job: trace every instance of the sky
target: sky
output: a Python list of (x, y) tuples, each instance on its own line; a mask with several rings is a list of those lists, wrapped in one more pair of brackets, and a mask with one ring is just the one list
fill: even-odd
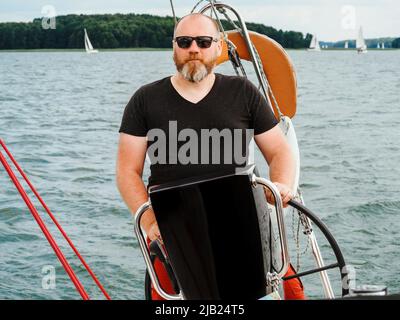
[[(355, 39), (360, 26), (362, 26), (365, 38), (394, 37), (400, 37), (400, 0), (286, 0), (227, 0), (223, 2), (235, 8), (247, 22), (258, 22), (278, 29), (299, 31), (305, 33), (316, 34), (320, 41), (336, 41), (348, 39)], [(42, 17), (54, 12), (58, 15), (71, 14), (122, 13), (148, 13), (163, 16), (172, 15), (170, 0), (83, 0), (0, 0), (0, 22), (30, 21), (34, 18)], [(198, 0), (173, 0), (176, 16), (182, 16), (190, 12)]]

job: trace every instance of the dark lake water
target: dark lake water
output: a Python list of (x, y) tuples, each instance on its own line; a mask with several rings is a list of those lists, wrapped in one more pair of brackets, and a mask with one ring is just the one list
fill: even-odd
[[(0, 136), (7, 144), (62, 225), (114, 299), (143, 299), (144, 270), (145, 266), (134, 235), (132, 219), (117, 190), (115, 182), (115, 164), (119, 125), (125, 105), (137, 87), (173, 73), (172, 52), (168, 51), (130, 52), (101, 52), (94, 56), (76, 52), (0, 52)], [(327, 224), (341, 246), (347, 262), (355, 267), (359, 283), (386, 284), (392, 293), (400, 291), (400, 279), (396, 276), (400, 271), (400, 168), (400, 51), (372, 51), (365, 55), (358, 55), (352, 51), (336, 51), (317, 53), (289, 51), (298, 75), (298, 112), (293, 120), (301, 151), (301, 185), (306, 203)], [(0, 299), (80, 299), (78, 295), (41, 232), (4, 171), (0, 170)], [(102, 297), (58, 234), (60, 244), (92, 298)], [(56, 289), (42, 289), (43, 269), (47, 266), (54, 266), (56, 274)], [(317, 277), (304, 282), (310, 296), (321, 296)], [(223, 65), (217, 72), (233, 74), (230, 65)], [(257, 165), (264, 167), (261, 158), (257, 156)], [(322, 251), (329, 250), (321, 241)], [(289, 235), (294, 227), (288, 225)]]

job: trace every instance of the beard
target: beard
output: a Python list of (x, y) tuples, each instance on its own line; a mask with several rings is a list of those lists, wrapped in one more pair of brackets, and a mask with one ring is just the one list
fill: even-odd
[(177, 55), (175, 51), (173, 57), (178, 72), (187, 80), (194, 83), (197, 83), (201, 81), (210, 74), (216, 65), (217, 57), (215, 56), (208, 61), (198, 58), (197, 54), (190, 54), (188, 59), (180, 59)]

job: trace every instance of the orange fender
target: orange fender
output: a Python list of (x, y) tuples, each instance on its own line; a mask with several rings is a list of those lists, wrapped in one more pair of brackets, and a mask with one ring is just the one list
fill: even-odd
[[(303, 286), (301, 282), (298, 278), (288, 280), (284, 281), (283, 280), (284, 300), (305, 300), (306, 298), (304, 292)], [(154, 265), (155, 271), (158, 277), (161, 286), (167, 293), (172, 294), (176, 294), (173, 288), (173, 286), (166, 270), (163, 264), (156, 258)], [(152, 283), (151, 288), (151, 299), (154, 300), (166, 300), (160, 296), (154, 288)], [(290, 265), (285, 277), (288, 276), (293, 275), (296, 273), (293, 267)]]
[[(163, 290), (169, 294), (176, 294), (175, 289), (174, 291), (173, 285), (169, 277), (168, 273), (163, 264), (158, 258), (156, 258), (153, 265), (156, 274), (160, 284)], [(161, 297), (155, 289), (153, 285), (153, 283), (151, 283), (151, 300), (166, 300), (162, 297)], [(150, 244), (150, 240), (147, 236), (146, 241), (148, 247)]]
[[(299, 278), (294, 278), (292, 279), (283, 281), (284, 299), (287, 300), (304, 300), (306, 299), (303, 286)], [(285, 275), (285, 277), (293, 275), (297, 274), (296, 273), (292, 265), (290, 264), (287, 272)]]
[[(283, 114), (291, 118), (296, 114), (297, 96), (297, 85), (294, 67), (288, 55), (281, 45), (272, 39), (264, 35), (255, 32), (249, 31), (250, 38), (257, 50), (262, 62), (264, 72), (267, 78), (280, 109)], [(234, 43), (237, 51), (241, 59), (251, 61), (250, 55), (244, 40), (238, 31), (227, 31), (228, 39)], [(222, 53), (218, 59), (217, 65), (229, 60), (227, 45), (224, 41)], [(277, 108), (271, 96), (270, 99), (273, 105), (275, 116), (279, 119)]]

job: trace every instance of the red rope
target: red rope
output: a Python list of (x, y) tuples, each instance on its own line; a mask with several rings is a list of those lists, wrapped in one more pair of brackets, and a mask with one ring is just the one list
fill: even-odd
[[(89, 298), (82, 285), (77, 278), (55, 241), (52, 237), (26, 193), (4, 157), (0, 151), (0, 159), (11, 179), (17, 188), (32, 214), (41, 228), (47, 239), (54, 250), (60, 261), (84, 300), (90, 299)], [(94, 273), (79, 252), (71, 240), (56, 219), (44, 201), (31, 183), (26, 175), (6, 146), (3, 140), (0, 140), (0, 144), (3, 148), (17, 169), (31, 189), (63, 236), (75, 253), (105, 297), (109, 300), (111, 299), (106, 291)]]
[(23, 199), (28, 207), (39, 226), (59, 259), (65, 270), (68, 274), (71, 280), (74, 284), (76, 288), (81, 295), (83, 299), (88, 300), (89, 298), (82, 285), (76, 276), (54, 239), (51, 235), (46, 226), (40, 217), (36, 209), (33, 205), (14, 173), (1, 152), (0, 153), (0, 160)]
[(94, 273), (79, 252), (71, 240), (56, 219), (42, 198), (34, 187), (31, 183), (28, 178), (11, 153), (8, 149), (3, 140), (0, 140), (0, 144), (3, 148), (15, 166), (29, 186), (32, 191), (40, 202), (48, 214), (72, 249), (92, 278), (98, 287), (102, 292), (106, 299), (111, 300), (110, 296), (108, 294)]

